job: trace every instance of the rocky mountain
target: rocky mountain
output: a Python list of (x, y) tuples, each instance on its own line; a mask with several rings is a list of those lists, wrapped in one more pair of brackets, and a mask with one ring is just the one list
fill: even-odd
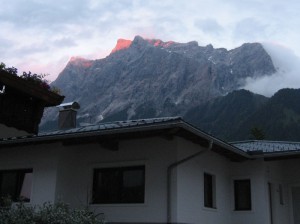
[[(101, 121), (120, 120), (165, 116), (182, 116), (192, 109), (220, 96), (223, 96), (243, 86), (247, 77), (256, 77), (273, 74), (275, 69), (270, 57), (260, 43), (247, 43), (233, 50), (227, 50), (223, 48), (214, 49), (212, 45), (201, 47), (195, 41), (186, 43), (166, 42), (154, 39), (150, 40), (137, 36), (133, 41), (120, 39), (110, 55), (103, 59), (93, 61), (80, 58), (72, 58), (56, 80), (52, 84), (61, 89), (62, 94), (66, 96), (65, 102), (76, 101), (80, 103), (81, 109), (78, 116), (80, 121), (92, 123)], [(56, 127), (57, 110), (51, 109), (46, 112), (41, 126), (43, 130)]]

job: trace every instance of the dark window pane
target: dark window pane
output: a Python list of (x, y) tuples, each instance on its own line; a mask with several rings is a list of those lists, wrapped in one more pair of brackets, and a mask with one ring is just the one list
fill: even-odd
[(210, 208), (216, 208), (216, 189), (215, 176), (210, 174), (204, 173), (204, 206)]
[(283, 205), (284, 205), (283, 196), (283, 189), (281, 184), (279, 184), (279, 194), (280, 204)]
[(4, 171), (0, 171), (0, 196), (2, 197), (6, 197), (10, 196), (13, 201), (18, 201), (22, 200), (27, 202), (30, 201), (31, 194), (32, 178), (32, 170), (8, 170)]
[(251, 184), (249, 179), (245, 179), (247, 180), (235, 180), (234, 182), (234, 186), (235, 204), (235, 210), (251, 210)]
[(12, 197), (13, 200), (16, 200), (17, 192), (17, 173), (15, 172), (3, 172), (1, 176), (2, 176), (1, 185), (1, 197), (5, 197), (9, 196)]
[(94, 169), (93, 196), (93, 203), (111, 204), (118, 203), (144, 203), (145, 175), (145, 166), (138, 166), (136, 167), (124, 167), (112, 168)]
[(212, 176), (208, 174), (205, 173), (204, 176), (204, 205), (205, 207), (209, 207), (212, 208), (213, 206), (213, 183)]

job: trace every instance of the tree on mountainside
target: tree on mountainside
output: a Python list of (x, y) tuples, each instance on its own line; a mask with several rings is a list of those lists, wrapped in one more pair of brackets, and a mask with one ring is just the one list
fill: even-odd
[(251, 131), (251, 136), (256, 140), (263, 140), (265, 139), (265, 135), (264, 131), (260, 128), (256, 127), (252, 127), (250, 133)]

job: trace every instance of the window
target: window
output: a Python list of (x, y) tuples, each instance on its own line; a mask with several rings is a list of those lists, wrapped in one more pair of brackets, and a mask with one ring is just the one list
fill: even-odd
[(32, 169), (24, 169), (20, 170), (10, 170), (0, 171), (0, 197), (11, 197), (11, 198), (14, 202), (19, 201), (29, 202), (31, 197), (32, 179)]
[(234, 180), (234, 188), (235, 206), (235, 210), (239, 211), (250, 210), (251, 210), (252, 207), (251, 202), (251, 186), (250, 179), (245, 179), (241, 180)]
[(132, 203), (144, 203), (145, 183), (145, 166), (135, 166), (131, 167), (104, 168), (94, 169), (93, 186), (93, 199), (92, 203), (107, 204), (123, 204)]
[(216, 180), (215, 176), (210, 174), (204, 173), (204, 206), (210, 208), (216, 208)]
[(280, 205), (284, 205), (283, 194), (283, 188), (281, 184), (279, 184), (279, 197)]

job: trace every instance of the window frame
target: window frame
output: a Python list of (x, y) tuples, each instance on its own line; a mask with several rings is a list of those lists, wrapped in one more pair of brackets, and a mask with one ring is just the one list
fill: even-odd
[(284, 205), (285, 204), (284, 201), (284, 193), (283, 186), (284, 185), (280, 184), (278, 186), (279, 202), (280, 205)]
[[(136, 164), (132, 165), (128, 165), (124, 166), (125, 165), (113, 166), (106, 166), (94, 167), (92, 172), (92, 192), (90, 204), (93, 205), (128, 205), (145, 204), (146, 196), (146, 165), (144, 164)], [(122, 175), (117, 177), (118, 179), (118, 183), (122, 182), (119, 178), (124, 177), (124, 173), (127, 171), (133, 171), (137, 170), (138, 171), (142, 171), (142, 192), (143, 196), (141, 201), (138, 200), (134, 201), (123, 201), (123, 199), (118, 197), (118, 201), (112, 201), (112, 200), (107, 202), (103, 201), (102, 202), (100, 198), (96, 199), (97, 196), (101, 190), (98, 189), (98, 193), (95, 193), (97, 187), (99, 188), (101, 186), (97, 186), (99, 176), (97, 176), (102, 171), (114, 171), (121, 172), (121, 174), (116, 174), (118, 175)], [(116, 187), (119, 195), (125, 187), (124, 188), (124, 185)], [(124, 178), (123, 181), (124, 183)]]
[[(252, 190), (252, 186), (251, 179), (249, 178), (242, 178), (238, 179), (234, 179), (233, 182), (233, 191), (234, 201), (233, 199), (234, 205), (234, 211), (252, 211), (253, 209)], [(245, 196), (245, 194), (238, 194), (237, 188), (238, 184), (244, 184), (246, 183), (249, 185), (245, 187), (249, 188), (247, 189), (243, 189), (247, 191), (247, 195)], [(247, 206), (242, 207), (244, 206), (239, 205), (239, 201), (240, 201), (239, 197), (248, 197), (246, 199), (247, 203), (248, 201)], [(240, 186), (238, 187), (242, 187), (244, 186)], [(245, 200), (245, 198), (244, 199), (241, 200)]]
[[(29, 198), (23, 199), (21, 199), (22, 188), (25, 180), (26, 174), (30, 174), (33, 175), (33, 169), (31, 168), (26, 168), (24, 169), (6, 169), (0, 170), (0, 197), (7, 197), (7, 196), (11, 197), (12, 202), (26, 202), (26, 203), (31, 201), (32, 195), (33, 183), (33, 179), (31, 179), (30, 188), (30, 193)], [(13, 184), (15, 189), (14, 190), (13, 195), (5, 194), (7, 193), (2, 193), (3, 189), (3, 179), (5, 174), (13, 174), (17, 175), (14, 178), (14, 182)]]
[[(217, 209), (216, 192), (216, 175), (206, 172), (204, 172), (203, 175), (203, 206), (206, 208), (213, 209)], [(208, 196), (207, 194), (208, 192)]]

